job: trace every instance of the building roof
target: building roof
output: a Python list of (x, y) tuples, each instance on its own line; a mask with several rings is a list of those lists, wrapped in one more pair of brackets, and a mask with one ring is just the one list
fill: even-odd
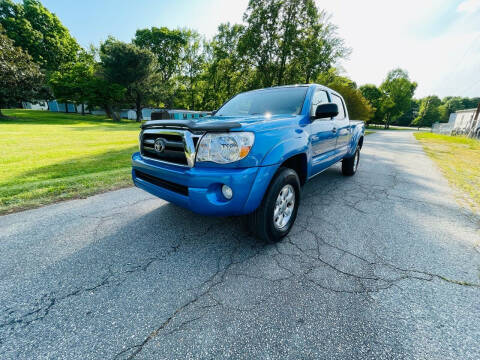
[(456, 113), (466, 113), (471, 112), (475, 112), (478, 110), (475, 108), (471, 109), (465, 109), (456, 111)]

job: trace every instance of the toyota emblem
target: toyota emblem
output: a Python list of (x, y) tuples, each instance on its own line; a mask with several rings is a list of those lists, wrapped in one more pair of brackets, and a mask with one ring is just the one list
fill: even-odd
[(158, 153), (162, 153), (165, 149), (166, 143), (165, 145), (165, 140), (161, 138), (157, 138), (155, 141), (154, 146), (155, 151)]

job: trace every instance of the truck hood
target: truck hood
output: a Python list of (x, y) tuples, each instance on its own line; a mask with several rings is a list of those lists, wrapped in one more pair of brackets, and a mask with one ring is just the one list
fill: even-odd
[(246, 116), (242, 117), (236, 116), (229, 117), (221, 116), (211, 116), (197, 119), (181, 120), (153, 120), (145, 122), (142, 126), (142, 129), (159, 127), (164, 128), (184, 128), (193, 131), (215, 131), (219, 132), (236, 130), (263, 131), (278, 127), (282, 127), (289, 124), (293, 124), (292, 120), (301, 117), (298, 115), (277, 115), (271, 116), (259, 115), (257, 116)]

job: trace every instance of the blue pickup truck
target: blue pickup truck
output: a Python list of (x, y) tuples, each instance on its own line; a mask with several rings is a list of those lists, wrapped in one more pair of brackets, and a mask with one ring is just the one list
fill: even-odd
[(273, 242), (278, 241), (288, 234), (295, 220), (300, 202), (302, 186), (310, 179), (341, 160), (343, 175), (353, 176), (358, 168), (365, 130), (363, 121), (350, 121), (344, 100), (340, 94), (324, 86), (314, 84), (276, 87), (240, 93), (232, 98), (210, 116), (189, 120), (155, 120), (155, 112), (150, 121), (143, 124), (139, 139), (139, 151), (132, 155), (132, 177), (136, 186), (163, 199), (201, 214), (219, 216), (231, 216), (248, 215), (248, 223), (253, 234), (262, 239)]

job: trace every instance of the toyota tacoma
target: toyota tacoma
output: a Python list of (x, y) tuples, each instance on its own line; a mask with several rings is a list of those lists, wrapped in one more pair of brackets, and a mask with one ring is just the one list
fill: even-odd
[(340, 94), (324, 86), (314, 84), (276, 87), (245, 92), (234, 96), (210, 116), (197, 119), (177, 120), (155, 120), (155, 112), (150, 120), (143, 124), (139, 137), (139, 151), (132, 155), (132, 177), (136, 186), (158, 197), (200, 214), (218, 216), (232, 216), (247, 215), (250, 229), (257, 237), (274, 243), (288, 234), (297, 216), (303, 184), (334, 164), (340, 162), (344, 176), (353, 176), (357, 170), (364, 139), (365, 128), (363, 121), (351, 121), (343, 98)]

